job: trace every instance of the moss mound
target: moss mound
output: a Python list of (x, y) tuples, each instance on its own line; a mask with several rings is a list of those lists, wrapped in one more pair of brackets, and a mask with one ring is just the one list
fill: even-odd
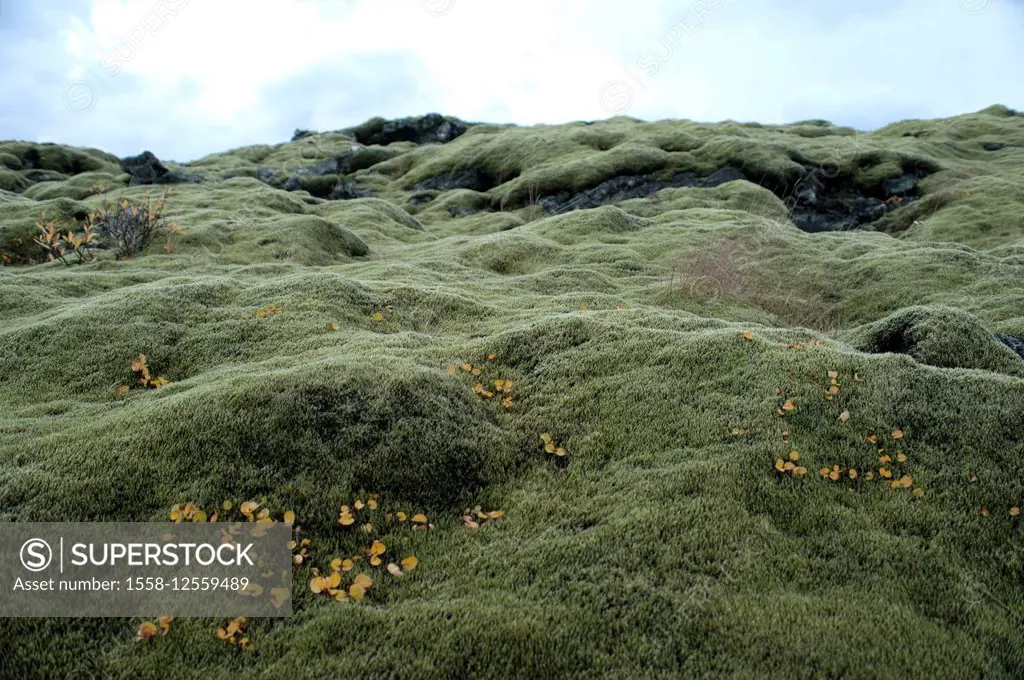
[(922, 363), (945, 368), (969, 368), (1001, 372), (1024, 377), (1024, 364), (1012, 350), (997, 339), (993, 333), (985, 328), (975, 316), (958, 309), (941, 306), (923, 306), (904, 309), (876, 322), (850, 332), (849, 341), (857, 348), (865, 352), (907, 354)]
[[(0, 143), (0, 519), (164, 521), (173, 504), (261, 500), (276, 513), (293, 509), (313, 549), (295, 573), (293, 617), (250, 621), (251, 655), (216, 638), (224, 620), (181, 618), (166, 636), (135, 642), (136, 619), (0, 619), (0, 677), (873, 677), (1021, 677), (1024, 673), (1021, 515), (1024, 487), (1024, 362), (998, 338), (1024, 337), (1024, 232), (1019, 219), (1024, 116), (995, 107), (947, 120), (901, 122), (869, 134), (810, 120), (789, 126), (628, 119), (529, 127), (474, 125), (444, 143), (367, 144), (414, 123), (372, 121), (358, 130), (304, 135), (288, 143), (245, 147), (173, 167), (203, 181), (170, 187), (165, 216), (182, 227), (127, 261), (99, 247), (85, 265), (44, 262), (32, 239), (40, 213), (74, 223), (106, 200), (142, 201), (152, 187), (130, 186), (113, 157), (95, 150), (15, 142)], [(307, 586), (314, 573), (380, 539), (397, 559), (407, 537), (420, 567), (400, 578), (365, 563), (375, 583), (359, 604), (314, 596)], [(405, 534), (376, 519), (368, 529), (338, 524), (339, 507), (378, 492), (383, 512), (426, 513), (434, 529)], [(802, 232), (796, 218), (815, 203), (877, 215), (847, 231)], [(374, 191), (371, 197), (332, 201), (282, 187), (295, 174)], [(476, 505), (505, 514), (469, 529), (463, 511)], [(132, 367), (142, 354), (161, 387), (142, 385)], [(593, 208), (565, 206), (582, 190)], [(551, 437), (565, 456), (547, 453), (541, 434)]]

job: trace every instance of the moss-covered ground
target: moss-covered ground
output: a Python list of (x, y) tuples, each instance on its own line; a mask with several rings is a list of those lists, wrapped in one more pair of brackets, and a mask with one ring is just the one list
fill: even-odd
[[(111, 156), (95, 150), (0, 142), (0, 308), (0, 521), (166, 520), (173, 504), (261, 500), (276, 513), (292, 509), (311, 540), (311, 556), (295, 571), (295, 615), (250, 622), (251, 653), (216, 639), (218, 619), (177, 619), (167, 635), (136, 643), (137, 619), (0, 619), (0, 677), (309, 678), (559, 677), (1011, 678), (1024, 676), (1024, 535), (1014, 509), (1024, 504), (1024, 361), (994, 335), (1024, 335), (1024, 146), (1024, 116), (995, 107), (949, 120), (905, 121), (869, 134), (812, 122), (783, 127), (628, 120), (526, 128), (479, 125), (446, 145), (364, 147), (353, 179), (375, 196), (334, 202), (277, 187), (290, 172), (359, 145), (342, 133), (224, 153), (175, 167), (206, 181), (172, 187), (167, 212), (184, 229), (129, 261), (102, 252), (87, 265), (41, 264), (31, 239), (37, 215), (80, 217), (106, 200), (143, 197)], [(339, 506), (370, 494), (390, 508), (427, 513), (434, 531), (375, 530), (383, 542), (405, 541), (421, 563), (402, 579), (374, 569), (374, 585), (359, 604), (315, 596), (305, 584), (358, 540), (358, 529), (337, 524)], [(864, 192), (910, 171), (921, 173), (920, 195), (866, 230), (810, 234), (793, 227), (781, 196), (809, 167), (829, 164)], [(539, 195), (579, 191), (621, 174), (709, 174), (727, 163), (765, 181), (676, 189), (597, 208), (549, 216), (534, 203)], [(466, 168), (478, 171), (491, 188), (432, 191), (430, 203), (411, 202), (417, 182)], [(140, 353), (169, 386), (124, 392)], [(505, 513), (475, 530), (465, 527), (462, 510), (478, 505)], [(512, 380), (508, 406), (473, 389)], [(37, 182), (25, 174), (26, 153), (55, 177)], [(549, 433), (567, 456), (545, 453), (541, 433)], [(256, 179), (260, 167), (275, 169), (275, 180)]]

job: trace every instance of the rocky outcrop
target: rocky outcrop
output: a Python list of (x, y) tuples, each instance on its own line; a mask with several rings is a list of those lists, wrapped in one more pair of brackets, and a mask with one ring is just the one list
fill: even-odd
[(432, 177), (416, 184), (413, 190), (418, 192), (428, 190), (446, 191), (456, 189), (468, 189), (481, 192), (486, 192), (495, 186), (493, 179), (475, 169), (466, 169)]
[(120, 159), (120, 164), (123, 170), (131, 176), (129, 186), (155, 184), (168, 184), (188, 182), (201, 182), (202, 178), (195, 176), (189, 176), (170, 171), (167, 167), (163, 165), (155, 155), (149, 151), (145, 151), (139, 155)]
[(1003, 334), (997, 334), (996, 337), (1007, 346), (1024, 359), (1024, 336), (1007, 335)]
[(432, 113), (422, 116), (388, 120), (381, 118), (373, 118), (361, 125), (343, 130), (346, 134), (352, 134), (361, 145), (385, 145), (397, 142), (412, 142), (416, 144), (446, 143), (464, 134), (470, 125), (456, 118), (443, 116), (437, 113)]
[(538, 202), (548, 213), (556, 214), (612, 204), (629, 199), (645, 197), (667, 188), (690, 187), (698, 187), (711, 188), (728, 182), (746, 178), (739, 170), (729, 167), (724, 167), (704, 179), (691, 172), (677, 173), (668, 179), (660, 180), (649, 174), (618, 176), (602, 182), (594, 187), (573, 195), (567, 191), (540, 197)]

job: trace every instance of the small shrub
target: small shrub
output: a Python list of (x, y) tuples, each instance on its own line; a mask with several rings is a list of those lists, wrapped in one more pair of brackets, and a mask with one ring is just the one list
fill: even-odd
[(91, 218), (102, 235), (113, 242), (113, 246), (119, 259), (129, 259), (142, 252), (160, 235), (178, 233), (180, 229), (179, 225), (165, 223), (164, 212), (168, 192), (166, 188), (162, 195), (154, 202), (148, 192), (142, 205), (133, 205), (123, 198), (120, 203), (106, 202)]
[(33, 239), (43, 250), (49, 260), (58, 260), (66, 266), (70, 266), (69, 257), (76, 257), (78, 264), (92, 259), (90, 248), (95, 238), (94, 226), (89, 222), (77, 233), (71, 230), (69, 225), (61, 225), (54, 221), (44, 222), (45, 215), (41, 215), (37, 226), (41, 233)]

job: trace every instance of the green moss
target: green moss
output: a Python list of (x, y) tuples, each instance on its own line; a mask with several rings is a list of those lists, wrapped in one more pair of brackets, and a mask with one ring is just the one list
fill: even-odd
[(32, 182), (26, 179), (21, 173), (5, 169), (0, 168), (0, 189), (11, 192), (19, 193), (23, 191), (27, 188), (32, 185)]
[[(1024, 335), (1024, 300), (1019, 151), (985, 151), (986, 142), (1015, 143), (1024, 135), (1024, 118), (996, 108), (944, 121), (905, 121), (869, 135), (812, 121), (789, 126), (628, 119), (523, 128), (480, 125), (446, 145), (371, 147), (355, 152), (383, 158), (357, 175), (375, 197), (331, 202), (275, 189), (249, 175), (266, 166), (283, 175), (359, 146), (344, 133), (230, 151), (177, 167), (208, 181), (171, 187), (166, 214), (185, 230), (128, 262), (101, 251), (86, 265), (35, 264), (0, 268), (0, 520), (165, 520), (171, 504), (266, 498), (275, 511), (292, 508), (314, 544), (313, 557), (295, 571), (295, 614), (287, 620), (252, 620), (253, 655), (240, 655), (212, 635), (223, 620), (179, 618), (168, 636), (136, 644), (134, 620), (0, 620), (0, 677), (356, 677), (1018, 677), (1024, 665), (1019, 612), (1024, 611), (1019, 523), (1008, 510), (1024, 501), (1024, 363), (992, 334)], [(414, 536), (420, 569), (397, 580), (374, 571), (374, 585), (361, 605), (317, 599), (304, 587), (313, 572), (367, 538), (337, 526), (337, 508), (372, 491), (390, 508), (427, 512), (436, 529)], [(862, 188), (923, 168), (920, 195), (881, 221), (884, 230), (807, 234), (794, 227), (778, 194), (828, 161)], [(710, 174), (726, 164), (775, 182), (776, 193), (746, 180), (704, 188), (676, 188), (609, 206), (550, 216), (530, 201), (546, 191), (575, 191), (618, 174)], [(146, 191), (109, 166), (50, 186), (109, 189), (78, 201), (0, 192), (0, 240), (33, 234), (39, 213), (75, 220), (105, 200), (140, 200)], [(433, 192), (429, 203), (412, 204), (409, 189), (427, 177), (470, 167), (495, 184), (490, 190)], [(876, 433), (924, 497), (865, 478), (880, 465), (868, 434)], [(139, 353), (170, 386), (121, 393)], [(461, 510), (478, 504), (506, 515), (474, 531), (462, 527)], [(773, 462), (795, 448), (811, 473), (803, 479), (775, 473)], [(836, 465), (861, 471), (858, 481), (826, 482), (815, 471)], [(511, 407), (473, 390), (511, 379)], [(541, 449), (541, 433), (550, 432), (569, 455), (559, 463)], [(34, 144), (0, 143), (0, 152), (18, 158)], [(826, 400), (830, 370), (838, 373), (839, 394)], [(781, 419), (777, 410), (788, 398), (796, 409)], [(394, 550), (400, 537), (377, 533)]]
[(23, 167), (21, 160), (16, 156), (10, 153), (4, 152), (0, 152), (0, 166), (3, 166), (11, 170), (17, 171), (22, 169)]
[(971, 314), (949, 307), (937, 306), (933, 307), (913, 307), (901, 310), (875, 323), (852, 330), (849, 334), (849, 343), (865, 352), (906, 354), (923, 363), (944, 368), (969, 368), (1001, 372), (1024, 377), (1024, 364), (1016, 354), (1002, 343)]

